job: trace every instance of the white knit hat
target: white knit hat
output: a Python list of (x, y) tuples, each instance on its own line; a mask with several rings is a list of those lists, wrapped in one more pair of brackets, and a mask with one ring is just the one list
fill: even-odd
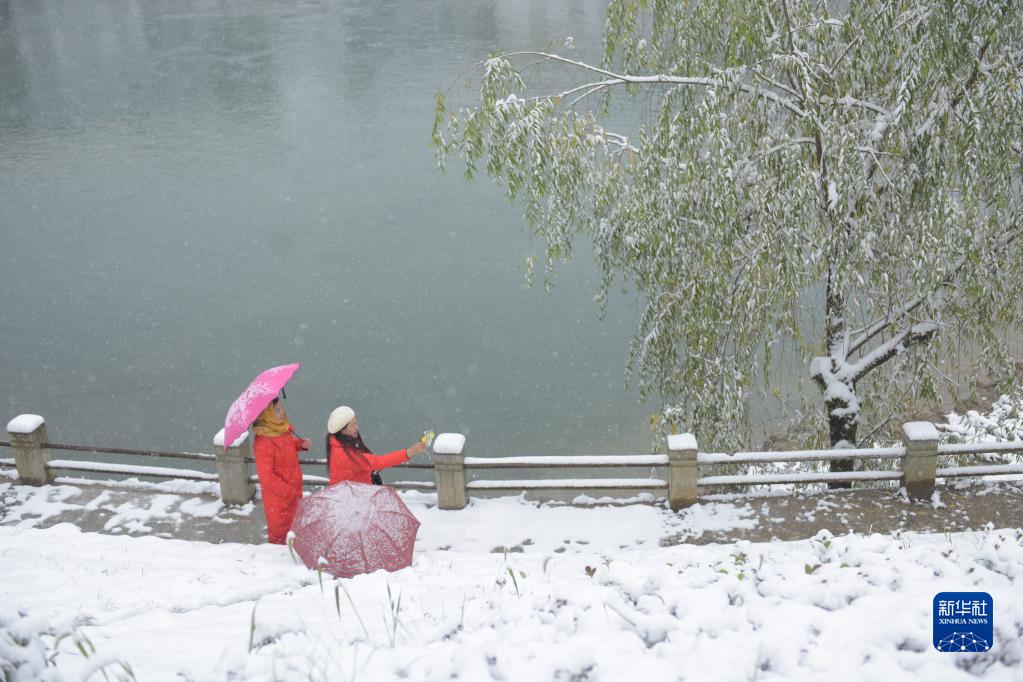
[(327, 426), (329, 434), (335, 434), (345, 428), (355, 416), (353, 409), (347, 406), (339, 406), (330, 413)]

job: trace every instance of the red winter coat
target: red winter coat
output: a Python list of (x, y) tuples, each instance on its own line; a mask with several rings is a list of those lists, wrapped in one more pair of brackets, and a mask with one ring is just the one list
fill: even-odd
[(302, 472), (298, 459), (298, 451), (302, 449), (302, 440), (295, 436), (292, 431), (275, 437), (255, 436), (253, 446), (257, 471), (267, 523), (268, 541), (274, 544), (284, 544), (299, 502), (302, 497)]
[(377, 471), (404, 463), (410, 459), (404, 449), (381, 455), (376, 455), (362, 452), (353, 446), (343, 445), (334, 437), (330, 437), (329, 478), (329, 483), (333, 484), (342, 481), (348, 481), (371, 484), (371, 472)]

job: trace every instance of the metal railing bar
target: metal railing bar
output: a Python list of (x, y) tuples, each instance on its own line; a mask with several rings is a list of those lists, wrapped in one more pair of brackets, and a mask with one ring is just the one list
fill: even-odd
[(840, 482), (897, 480), (902, 478), (902, 473), (898, 471), (857, 471), (853, 472), (832, 472), (781, 474), (731, 475), (701, 477), (697, 479), (697, 486), (752, 485), (799, 483)]
[(515, 469), (564, 469), (568, 468), (585, 469), (594, 468), (598, 469), (609, 468), (639, 468), (662, 467), (666, 466), (667, 462), (646, 463), (642, 464), (634, 463), (589, 463), (585, 464), (577, 463), (529, 464), (521, 464), (496, 462), (492, 464), (465, 464), (465, 470), (474, 470)]
[(979, 454), (1013, 452), (1023, 452), (1023, 441), (1012, 441), (1010, 442), (986, 443), (952, 444), (938, 444), (938, 455), (961, 454)]
[(149, 467), (136, 467), (129, 465), (111, 465), (99, 463), (76, 462), (63, 460), (54, 460), (47, 463), (47, 469), (58, 471), (83, 471), (95, 473), (113, 473), (125, 475), (154, 477), (159, 478), (210, 481), (215, 482), (219, 480), (217, 474), (201, 472), (192, 470)]
[(951, 478), (973, 476), (1002, 475), (1023, 474), (1023, 464), (1009, 464), (1005, 465), (982, 465), (944, 468), (936, 470), (936, 478)]
[(664, 480), (652, 479), (568, 479), (489, 481), (471, 481), (466, 484), (466, 488), (470, 490), (570, 490), (591, 489), (598, 490), (621, 489), (667, 490), (667, 484)]
[(668, 464), (668, 456), (663, 454), (656, 455), (597, 455), (525, 456), (485, 458), (477, 457), (465, 457), (464, 466), (468, 469), (514, 468), (527, 469), (531, 468), (600, 467), (638, 467), (663, 466)]
[(897, 459), (905, 456), (907, 450), (902, 445), (897, 447), (870, 449), (852, 449), (844, 450), (840, 449), (766, 452), (738, 452), (733, 455), (725, 453), (698, 453), (696, 461), (700, 464), (737, 464), (805, 461), (859, 460), (878, 459)]
[(212, 454), (202, 453), (170, 452), (151, 450), (143, 450), (119, 448), (113, 448), (83, 445), (48, 443), (43, 443), (41, 447), (57, 450), (83, 452), (115, 454), (172, 458), (208, 461), (216, 461), (216, 456)]

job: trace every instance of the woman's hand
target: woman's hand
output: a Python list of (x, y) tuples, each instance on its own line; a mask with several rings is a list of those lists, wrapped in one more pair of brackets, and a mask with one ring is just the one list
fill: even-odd
[(426, 449), (426, 445), (420, 441), (417, 441), (416, 443), (406, 449), (406, 452), (409, 458), (411, 458), (415, 456), (423, 453)]
[(307, 450), (311, 447), (311, 443), (310, 439), (306, 438), (302, 439), (300, 449), (303, 450)]

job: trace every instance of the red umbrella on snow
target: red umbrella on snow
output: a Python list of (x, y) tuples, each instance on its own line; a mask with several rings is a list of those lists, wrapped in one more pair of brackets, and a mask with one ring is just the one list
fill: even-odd
[(415, 538), (420, 524), (391, 487), (342, 481), (303, 498), (300, 502), (290, 530), (294, 535), (292, 547), (309, 569), (321, 568), (336, 577), (348, 578), (381, 569), (395, 571), (411, 565)]
[(300, 367), (300, 363), (294, 363), (265, 370), (256, 377), (230, 407), (225, 420), (224, 431), (224, 442), (226, 448), (238, 438), (281, 391), (286, 384)]

